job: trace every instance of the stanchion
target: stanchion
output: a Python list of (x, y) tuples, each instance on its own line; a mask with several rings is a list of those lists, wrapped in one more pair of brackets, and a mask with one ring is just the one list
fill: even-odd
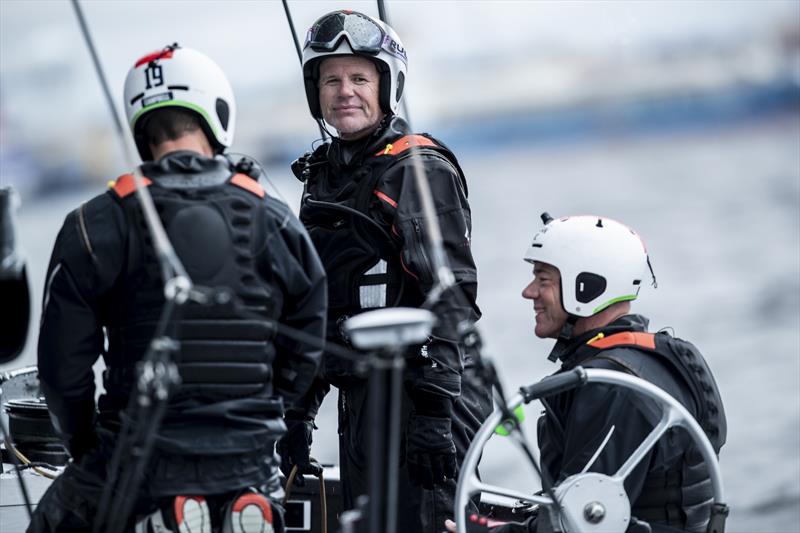
[[(405, 365), (404, 354), (405, 348), (410, 345), (423, 343), (428, 337), (436, 317), (426, 309), (390, 308), (365, 313), (352, 318), (345, 323), (344, 328), (354, 346), (360, 349), (372, 351), (368, 382), (370, 435), (368, 447), (368, 500), (366, 517), (348, 517), (344, 528), (350, 531), (360, 531), (396, 533), (398, 490), (398, 476), (400, 456), (400, 431), (402, 392), (402, 376)], [(352, 530), (355, 521), (360, 527)]]

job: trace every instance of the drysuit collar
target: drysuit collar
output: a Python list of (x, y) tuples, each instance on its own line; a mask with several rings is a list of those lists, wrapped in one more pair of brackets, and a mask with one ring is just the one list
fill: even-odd
[[(230, 178), (232, 171), (231, 162), (223, 156), (219, 155), (212, 158), (206, 157), (196, 152), (187, 150), (179, 150), (167, 154), (157, 161), (148, 161), (142, 164), (140, 168), (142, 175), (157, 181), (161, 186), (178, 188), (185, 187), (211, 186), (223, 183)], [(195, 181), (202, 177), (202, 184)]]
[(547, 359), (554, 362), (560, 359), (563, 366), (569, 366), (581, 346), (602, 332), (606, 336), (623, 331), (647, 331), (649, 321), (645, 316), (634, 314), (628, 314), (620, 317), (605, 326), (587, 331), (573, 338), (572, 331), (577, 318), (571, 315), (561, 332)]
[(387, 143), (410, 133), (410, 128), (407, 122), (399, 116), (393, 115), (386, 115), (373, 133), (361, 139), (348, 141), (333, 137), (327, 158), (334, 167), (351, 167), (361, 165), (365, 158), (384, 148)]

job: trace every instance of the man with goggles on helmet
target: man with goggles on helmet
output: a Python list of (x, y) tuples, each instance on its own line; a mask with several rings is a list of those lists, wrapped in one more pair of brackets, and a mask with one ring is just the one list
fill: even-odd
[[(472, 361), (465, 358), (455, 327), (459, 322), (478, 319), (476, 269), (470, 248), (471, 218), (465, 179), (454, 155), (440, 142), (427, 135), (413, 135), (406, 121), (395, 115), (405, 86), (408, 57), (394, 29), (371, 17), (352, 11), (336, 11), (319, 18), (309, 30), (303, 52), (303, 71), (306, 94), (312, 116), (333, 128), (337, 135), (292, 165), (296, 175), (305, 185), (299, 214), (327, 270), (329, 285), (328, 340), (334, 343), (348, 344), (340, 326), (346, 318), (373, 309), (398, 306), (420, 307), (436, 281), (425, 244), (430, 221), (425, 218), (412, 168), (415, 158), (423, 167), (432, 191), (448, 261), (456, 277), (456, 287), (443, 294), (435, 309), (440, 319), (428, 342), (408, 350), (404, 386), (398, 522), (398, 531), (439, 531), (445, 517), (452, 516), (457, 467), (477, 429), (491, 410), (490, 392), (475, 382)], [(278, 444), (285, 475), (296, 464), (301, 473), (316, 473), (318, 466), (308, 462), (314, 415), (331, 384), (339, 389), (340, 460), (345, 508), (352, 508), (356, 497), (367, 492), (368, 386), (351, 362), (325, 354), (319, 378), (302, 408), (287, 411), (288, 434)]]
[[(153, 438), (153, 455), (141, 473), (144, 482), (138, 493), (125, 494), (140, 519), (135, 531), (227, 532), (282, 531), (281, 510), (264, 497), (280, 487), (273, 443), (284, 433), (283, 406), (297, 401), (307, 390), (317, 370), (322, 351), (273, 334), (276, 321), (321, 339), (325, 329), (326, 287), (324, 271), (305, 229), (284, 203), (266, 195), (248, 164), (235, 164), (223, 154), (233, 140), (236, 110), (232, 89), (220, 67), (200, 52), (173, 45), (141, 58), (128, 73), (123, 94), (127, 118), (144, 164), (138, 168), (173, 247), (195, 287), (222, 288), (234, 296), (203, 304), (187, 301), (167, 327), (180, 346), (173, 356), (182, 381), (170, 398), (164, 417)], [(46, 280), (39, 345), (39, 377), (53, 420), (74, 460), (40, 501), (28, 531), (91, 531), (96, 514), (106, 478), (121, 474), (109, 466), (123, 415), (137, 377), (136, 369), (156, 331), (165, 302), (161, 264), (136, 194), (132, 175), (126, 174), (107, 191), (69, 213), (55, 244)], [(93, 365), (101, 354), (105, 362), (104, 389), (96, 411)], [(133, 450), (122, 450), (123, 462)]]
[[(536, 336), (557, 339), (549, 360), (561, 363), (560, 373), (578, 366), (627, 372), (655, 384), (681, 402), (700, 423), (717, 453), (726, 441), (726, 419), (720, 394), (706, 361), (695, 346), (664, 331), (649, 334), (647, 317), (631, 313), (631, 301), (636, 299), (644, 277), (652, 271), (645, 246), (637, 233), (620, 223), (604, 217), (576, 216), (552, 219), (546, 213), (542, 215), (545, 225), (536, 233), (524, 259), (533, 265), (533, 280), (523, 290), (522, 297), (533, 301)], [(660, 421), (661, 408), (629, 390), (604, 384), (592, 384), (542, 399), (546, 411), (537, 424), (543, 477), (552, 485), (584, 470), (613, 475)], [(673, 428), (664, 436), (624, 481), (634, 520), (628, 531), (670, 532), (675, 531), (706, 532), (709, 521), (713, 495), (710, 477), (700, 454), (687, 433)], [(506, 525), (492, 531), (505, 533), (537, 530), (535, 518), (522, 525)]]

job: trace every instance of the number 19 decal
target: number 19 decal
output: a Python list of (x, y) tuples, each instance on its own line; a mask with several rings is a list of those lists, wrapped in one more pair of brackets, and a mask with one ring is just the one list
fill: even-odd
[(145, 70), (146, 82), (146, 89), (150, 89), (154, 87), (160, 86), (164, 84), (163, 76), (162, 67), (154, 62), (151, 62)]

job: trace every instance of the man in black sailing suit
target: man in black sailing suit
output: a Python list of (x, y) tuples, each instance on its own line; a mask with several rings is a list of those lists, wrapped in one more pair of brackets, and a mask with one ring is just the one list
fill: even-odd
[[(553, 220), (543, 214), (545, 225), (535, 236), (524, 260), (533, 264), (534, 279), (523, 291), (522, 296), (533, 301), (537, 337), (557, 339), (549, 360), (561, 362), (560, 373), (579, 366), (627, 372), (656, 385), (678, 400), (700, 423), (717, 453), (726, 441), (726, 419), (720, 394), (708, 365), (696, 347), (663, 331), (647, 333), (649, 319), (629, 312), (650, 264), (644, 244), (634, 231), (606, 217), (578, 216)], [(543, 474), (552, 485), (584, 470), (599, 448), (603, 449), (587, 470), (614, 475), (660, 420), (661, 408), (628, 389), (603, 384), (593, 384), (544, 398), (545, 414), (539, 419), (538, 432)], [(711, 515), (712, 500), (711, 481), (701, 455), (685, 431), (673, 428), (664, 436), (624, 481), (635, 521), (628, 531), (648, 531), (645, 521), (654, 532), (682, 531), (705, 532)], [(521, 525), (506, 525), (492, 531), (503, 533), (537, 531), (536, 519)]]
[[(325, 328), (327, 295), (324, 270), (303, 226), (284, 204), (266, 195), (256, 179), (243, 173), (247, 164), (233, 165), (222, 153), (231, 144), (235, 123), (235, 104), (231, 88), (221, 69), (202, 53), (173, 45), (139, 60), (125, 79), (125, 101), (128, 119), (144, 164), (139, 169), (174, 249), (196, 287), (227, 288), (242, 305), (186, 303), (173, 325), (181, 348), (174, 354), (182, 382), (169, 401), (139, 493), (124, 496), (136, 499), (137, 531), (225, 532), (282, 531), (281, 510), (266, 498), (275, 488), (278, 473), (273, 444), (284, 432), (283, 405), (292, 405), (307, 391), (319, 365), (321, 350), (274, 335), (274, 320), (322, 339)], [(124, 176), (107, 192), (92, 199), (68, 215), (55, 244), (46, 281), (39, 345), (39, 376), (53, 420), (74, 460), (44, 495), (28, 531), (89, 531), (96, 513), (121, 419), (136, 378), (136, 366), (153, 338), (165, 300), (161, 268), (130, 175)], [(104, 389), (96, 412), (93, 365), (101, 354), (105, 362)]]
[[(406, 53), (394, 30), (381, 22), (355, 11), (337, 11), (321, 17), (309, 32), (302, 56), (306, 93), (312, 115), (334, 127), (338, 135), (294, 164), (295, 173), (306, 184), (299, 213), (326, 268), (329, 284), (328, 341), (348, 344), (340, 326), (347, 317), (372, 309), (400, 306), (420, 307), (436, 281), (425, 243), (430, 221), (426, 221), (413, 171), (414, 157), (422, 165), (432, 191), (447, 257), (458, 287), (444, 293), (434, 310), (440, 318), (428, 343), (410, 348), (404, 380), (398, 531), (436, 532), (452, 511), (457, 469), (477, 429), (492, 409), (489, 391), (476, 382), (471, 360), (465, 359), (455, 325), (480, 317), (476, 301), (477, 277), (470, 244), (471, 223), (465, 178), (453, 153), (432, 137), (412, 134), (407, 123), (395, 114), (405, 81)], [(285, 475), (296, 464), (302, 474), (316, 471), (308, 459), (314, 415), (331, 384), (339, 389), (340, 458), (345, 508), (352, 508), (356, 497), (367, 492), (367, 443), (369, 436), (366, 379), (351, 362), (325, 354), (319, 378), (301, 408), (287, 411), (288, 434), (278, 444)]]

